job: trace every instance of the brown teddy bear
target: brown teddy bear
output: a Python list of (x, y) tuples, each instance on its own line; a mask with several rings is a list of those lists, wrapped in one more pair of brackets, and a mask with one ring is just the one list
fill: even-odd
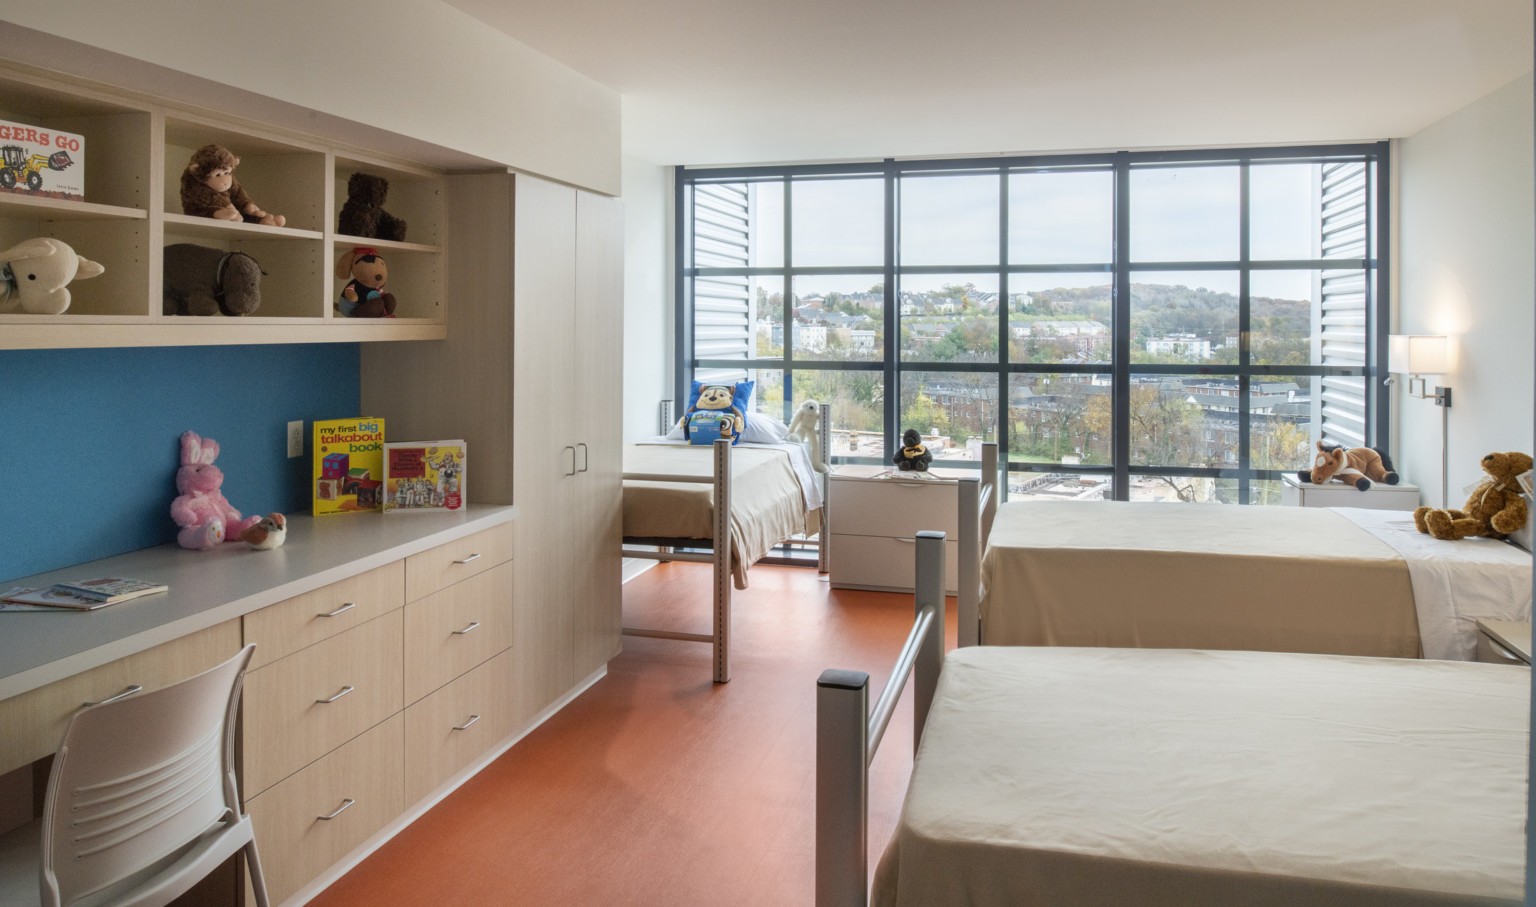
[(163, 314), (206, 316), (221, 314), (237, 316), (253, 314), (260, 305), (260, 279), (264, 272), (257, 261), (247, 254), (239, 251), (229, 252), (193, 244), (178, 243), (164, 248), (163, 293)]
[(238, 222), (242, 221), (280, 227), (286, 224), (285, 217), (264, 212), (245, 193), (233, 174), (241, 159), (217, 144), (208, 144), (195, 151), (181, 177), (181, 200), (184, 214)]
[(1317, 444), (1318, 452), (1313, 469), (1298, 471), (1297, 476), (1301, 481), (1321, 485), (1332, 479), (1351, 485), (1361, 492), (1368, 490), (1374, 481), (1380, 481), (1387, 485), (1398, 485), (1399, 478), (1387, 456), (1380, 451), (1370, 448), (1347, 448), (1336, 442), (1320, 440)]
[(1532, 469), (1533, 461), (1530, 455), (1518, 452), (1494, 452), (1484, 457), (1480, 464), (1488, 477), (1474, 490), (1462, 510), (1444, 510), (1428, 507), (1418, 507), (1414, 512), (1414, 521), (1419, 531), (1445, 541), (1477, 536), (1501, 538), (1522, 529), (1528, 517), (1528, 508), (1515, 477)]
[(382, 209), (389, 187), (388, 181), (381, 177), (355, 171), (348, 180), (348, 197), (339, 214), (338, 232), (345, 235), (404, 242), (407, 225), (405, 221), (394, 216)]
[(385, 290), (388, 266), (374, 248), (356, 247), (346, 253), (338, 260), (335, 273), (338, 279), (348, 280), (335, 307), (338, 314), (345, 317), (364, 318), (377, 318), (392, 317), (396, 307), (396, 298)]

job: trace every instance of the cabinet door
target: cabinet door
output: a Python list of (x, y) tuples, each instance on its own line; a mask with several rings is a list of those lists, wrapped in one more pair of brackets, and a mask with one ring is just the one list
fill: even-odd
[(515, 390), (513, 487), (522, 525), (516, 534), (515, 613), (514, 647), (518, 650), (522, 689), (531, 715), (569, 689), (573, 682), (573, 614), (572, 497), (577, 464), (578, 419), (583, 408), (596, 405), (578, 384), (574, 332), (576, 202), (574, 189), (533, 178), (517, 176), (514, 195), (514, 378)]
[(618, 654), (621, 643), (621, 509), (622, 433), (623, 257), (624, 223), (621, 201), (578, 191), (576, 214), (576, 291), (575, 324), (578, 369), (577, 384), (588, 404), (581, 408), (577, 434), (583, 461), (575, 483), (573, 553), (579, 566), (575, 578), (575, 680), (583, 678)]

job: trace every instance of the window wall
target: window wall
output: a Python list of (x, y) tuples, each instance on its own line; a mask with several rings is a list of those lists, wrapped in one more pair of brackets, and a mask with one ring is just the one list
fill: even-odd
[(785, 420), (808, 397), (832, 405), (834, 462), (887, 463), (904, 429), (918, 429), (942, 466), (975, 467), (981, 442), (999, 443), (1012, 496), (1231, 503), (1278, 503), (1280, 475), (1305, 466), (1318, 439), (1382, 447), (1388, 434), (1379, 374), (1385, 356), (1384, 219), (1387, 158), (1385, 145), (973, 159), (677, 171), (678, 397), (692, 378), (756, 380), (755, 409)]

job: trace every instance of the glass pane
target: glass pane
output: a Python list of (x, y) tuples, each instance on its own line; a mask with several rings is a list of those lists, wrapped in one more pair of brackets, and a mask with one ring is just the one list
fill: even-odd
[(1282, 482), (1273, 480), (1251, 480), (1250, 485), (1249, 505), (1262, 506), (1278, 506), (1282, 505), (1281, 496)]
[(1113, 398), (1110, 374), (1026, 374), (1017, 373), (1009, 375), (1009, 462), (1109, 465), (1112, 459), (1111, 439)]
[(1099, 273), (1014, 273), (1009, 275), (1009, 362), (1028, 363), (1058, 363), (1109, 362), (1112, 355), (1112, 274)]
[(884, 391), (883, 376), (880, 371), (862, 371), (795, 369), (793, 373), (794, 398), (793, 403), (796, 408), (808, 398), (831, 406), (832, 456), (844, 457), (873, 458), (884, 463), (886, 457), (884, 438)]
[(1129, 500), (1134, 501), (1213, 504), (1235, 504), (1239, 502), (1238, 480), (1232, 479), (1223, 479), (1132, 474), (1130, 478)]
[(1112, 171), (1085, 172), (1024, 172), (1009, 174), (1009, 264), (1061, 264), (1110, 263), (1113, 257), (1114, 176)]
[(1131, 379), (1129, 406), (1131, 461), (1133, 465), (1191, 467), (1235, 467), (1237, 463), (1238, 379), (1203, 376), (1133, 375)]
[(1132, 261), (1234, 261), (1239, 258), (1240, 222), (1240, 171), (1236, 165), (1206, 167), (1133, 169), (1130, 175), (1130, 253)]
[(898, 306), (900, 313), (902, 359), (943, 362), (996, 362), (998, 355), (998, 278), (994, 275), (923, 275), (900, 276)]
[[(1321, 308), (1315, 305), (1322, 271), (1259, 271), (1250, 271), (1250, 361), (1255, 364), (1278, 365), (1318, 365), (1322, 347), (1320, 334)], [(1330, 335), (1337, 337), (1342, 331), (1350, 344), (1358, 348), (1364, 333), (1365, 313), (1363, 302), (1364, 272), (1349, 272), (1359, 285), (1360, 292), (1356, 298), (1362, 302), (1357, 315), (1336, 311), (1328, 328)], [(1333, 285), (1342, 293), (1344, 288), (1341, 282)]]
[(901, 376), (901, 430), (916, 429), (922, 434), (936, 461), (947, 459), (980, 460), (980, 443), (996, 441), (999, 410), (999, 382), (996, 374), (972, 373), (902, 371)]
[(782, 370), (754, 369), (748, 375), (755, 383), (753, 402), (753, 410), (787, 423), (791, 415), (785, 404), (784, 372)]
[(782, 181), (748, 183), (750, 203), (750, 265), (754, 267), (777, 267), (783, 265), (784, 241), (784, 194)]
[(1293, 472), (1310, 465), (1312, 444), (1313, 382), (1320, 380), (1311, 376), (1256, 376), (1251, 379), (1249, 394), (1250, 420), (1250, 463), (1253, 469)]
[(1007, 478), (1009, 498), (1024, 497), (1039, 499), (1082, 500), (1103, 500), (1112, 499), (1112, 477), (1106, 474), (1076, 473), (1067, 468), (1058, 471), (1044, 472), (1011, 472)]
[(1239, 273), (1234, 271), (1162, 272), (1131, 272), (1131, 361), (1145, 363), (1183, 363), (1236, 364), (1239, 350)]
[[(748, 277), (752, 303), (755, 357), (760, 359), (769, 358), (781, 358), (784, 354), (783, 339), (784, 329), (783, 280), (779, 277)], [(696, 343), (700, 326), (696, 320)]]
[(834, 180), (796, 180), (792, 182), (792, 264), (799, 267), (884, 265), (884, 180), (866, 178)]
[(995, 175), (902, 177), (898, 184), (900, 205), (899, 258), (902, 265), (962, 265), (997, 264), (999, 252), (999, 177)]
[(793, 323), (794, 358), (812, 360), (856, 360), (879, 361), (884, 357), (884, 286), (878, 276), (853, 275), (849, 276), (798, 276), (794, 278)]
[(1254, 164), (1250, 169), (1250, 257), (1255, 260), (1311, 259), (1320, 257), (1318, 241), (1318, 214), (1316, 210), (1316, 186), (1321, 164)]

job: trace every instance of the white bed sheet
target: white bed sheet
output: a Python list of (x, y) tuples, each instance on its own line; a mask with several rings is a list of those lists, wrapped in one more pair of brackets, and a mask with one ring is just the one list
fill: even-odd
[(1417, 531), (1410, 512), (1349, 508), (1329, 508), (1393, 548), (1408, 564), (1424, 659), (1476, 661), (1477, 635), (1476, 622), (1478, 618), (1523, 621), (1531, 619), (1532, 555), (1509, 542), (1479, 537), (1446, 542)]
[[(769, 444), (747, 442), (739, 442), (738, 447), (775, 449), (784, 451), (788, 455), (791, 466), (800, 485), (807, 511), (817, 510), (821, 507), (822, 501), (820, 486), (807, 451), (803, 445), (793, 442)], [(648, 440), (636, 443), (646, 445), (673, 446), (692, 446), (689, 441), (672, 439), (665, 436), (657, 436)]]

